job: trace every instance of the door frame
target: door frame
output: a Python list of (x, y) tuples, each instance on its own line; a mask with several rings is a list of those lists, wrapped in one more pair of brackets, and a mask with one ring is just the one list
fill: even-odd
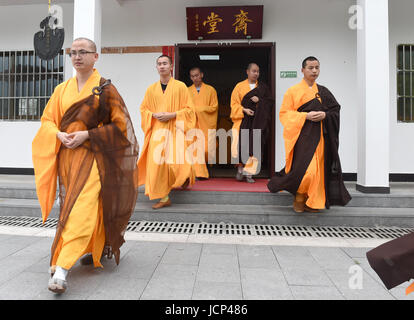
[(195, 43), (175, 44), (174, 54), (175, 60), (174, 72), (175, 78), (179, 78), (180, 49), (203, 48), (240, 48), (238, 49), (247, 48), (269, 48), (270, 52), (270, 62), (268, 67), (268, 71), (270, 76), (270, 83), (268, 84), (275, 102), (274, 108), (272, 108), (271, 123), (271, 135), (270, 150), (268, 159), (269, 163), (269, 174), (271, 178), (275, 173), (275, 124), (276, 102), (275, 91), (276, 93), (276, 43), (274, 42), (235, 43), (229, 42), (221, 42), (217, 43)]

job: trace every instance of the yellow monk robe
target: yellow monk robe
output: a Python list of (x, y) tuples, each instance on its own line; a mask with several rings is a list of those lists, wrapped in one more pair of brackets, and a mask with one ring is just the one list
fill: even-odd
[[(209, 130), (215, 130), (217, 126), (218, 106), (218, 102), (216, 90), (211, 86), (202, 82), (199, 93), (194, 84), (188, 88), (193, 102), (197, 119), (196, 124), (196, 128), (202, 130), (205, 140), (205, 160), (209, 163), (213, 163), (212, 154), (215, 150), (216, 141), (216, 135), (211, 131), (209, 135)], [(194, 169), (197, 177), (203, 177), (207, 178), (209, 177), (206, 165), (199, 162), (194, 164)]]
[[(98, 86), (101, 77), (99, 71), (95, 70), (79, 93), (76, 76), (57, 86), (46, 107), (41, 119), (41, 126), (32, 143), (32, 150), (37, 193), (42, 211), (43, 223), (47, 220), (55, 199), (56, 191), (56, 184), (58, 173), (58, 154), (62, 144), (55, 134), (59, 132), (60, 122), (65, 112), (75, 103), (91, 95), (93, 87)], [(72, 209), (52, 259), (52, 265), (58, 265), (65, 269), (70, 269), (83, 254), (92, 253), (95, 267), (101, 266), (100, 259), (105, 242), (105, 234), (103, 222), (102, 209), (99, 198), (99, 194), (101, 187), (98, 169), (95, 160), (89, 177)], [(87, 130), (82, 123), (75, 122), (70, 125), (69, 133), (80, 130)], [(68, 166), (79, 166), (79, 163), (67, 163)], [(65, 152), (72, 152), (68, 148)], [(60, 168), (61, 172), (66, 170)]]
[[(285, 144), (286, 160), (285, 172), (288, 173), (290, 171), (293, 159), (293, 153), (295, 144), (300, 134), (302, 128), (306, 120), (307, 112), (298, 112), (297, 109), (314, 98), (318, 90), (316, 82), (311, 88), (304, 79), (300, 83), (288, 89), (283, 100), (279, 115), (280, 120), (284, 128), (283, 135)], [(324, 170), (324, 143), (322, 123), (321, 121), (321, 138), (314, 155), (303, 178), (299, 187), (297, 193), (309, 195), (306, 204), (309, 208), (319, 209), (325, 209), (325, 203)]]
[[(238, 145), (240, 128), (242, 121), (244, 117), (243, 107), (241, 103), (244, 97), (248, 92), (252, 90), (249, 83), (248, 79), (237, 83), (235, 87), (232, 92), (231, 99), (231, 112), (230, 116), (233, 122), (232, 131), (233, 136), (231, 148), (231, 154), (232, 158), (237, 158), (239, 151)], [(249, 157), (249, 158), (244, 168), (245, 173), (252, 175), (256, 173), (257, 168), (258, 164), (258, 160), (254, 157)], [(253, 89), (258, 86), (257, 80)], [(241, 159), (238, 160), (241, 162)]]
[[(172, 188), (181, 187), (189, 177), (191, 186), (195, 181), (195, 173), (190, 158), (190, 153), (187, 147), (190, 143), (184, 139), (187, 131), (195, 127), (196, 117), (193, 108), (193, 103), (189, 94), (187, 86), (183, 82), (170, 78), (165, 92), (163, 92), (159, 81), (151, 85), (147, 90), (143, 101), (140, 108), (141, 116), (141, 126), (145, 136), (143, 149), (138, 161), (139, 179), (139, 185), (145, 184), (145, 194), (152, 200), (166, 197), (170, 192)], [(153, 113), (158, 113), (161, 112), (176, 112), (176, 118), (172, 119), (167, 122), (162, 122), (152, 117)]]

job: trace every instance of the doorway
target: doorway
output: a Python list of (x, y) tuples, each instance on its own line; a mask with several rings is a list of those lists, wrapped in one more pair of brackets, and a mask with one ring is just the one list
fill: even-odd
[[(230, 102), (232, 90), (238, 82), (245, 80), (247, 78), (246, 71), (247, 66), (250, 62), (254, 62), (258, 64), (260, 68), (260, 75), (259, 80), (264, 82), (269, 86), (274, 99), (275, 95), (275, 43), (230, 43), (214, 44), (211, 43), (207, 44), (177, 44), (175, 47), (175, 78), (184, 82), (188, 86), (193, 85), (189, 75), (189, 71), (192, 67), (197, 66), (201, 68), (204, 74), (204, 82), (214, 87), (217, 92), (219, 106), (217, 124), (217, 131), (221, 128), (227, 131), (231, 129), (232, 123), (230, 116)], [(259, 178), (269, 178), (274, 175), (275, 149), (275, 107), (272, 111), (271, 127), (266, 142), (263, 154), (260, 173), (255, 177)], [(218, 164), (219, 160), (217, 151), (217, 163), (212, 166), (208, 165), (211, 177), (234, 177), (236, 173), (236, 168), (230, 163), (230, 147), (231, 143), (229, 137), (227, 145), (227, 164)]]

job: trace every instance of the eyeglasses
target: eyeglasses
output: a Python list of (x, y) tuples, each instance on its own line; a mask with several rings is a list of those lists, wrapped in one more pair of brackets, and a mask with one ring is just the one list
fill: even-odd
[(76, 57), (78, 54), (80, 57), (84, 57), (86, 54), (95, 53), (97, 52), (92, 52), (84, 50), (79, 50), (81, 51), (70, 51), (68, 55), (70, 56), (68, 57)]

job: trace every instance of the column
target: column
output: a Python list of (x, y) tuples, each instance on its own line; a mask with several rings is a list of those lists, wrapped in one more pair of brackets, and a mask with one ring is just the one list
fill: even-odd
[(389, 52), (388, 0), (358, 0), (359, 10), (362, 10), (363, 18), (362, 28), (358, 29), (357, 44), (358, 118), (358, 145), (357, 190), (366, 193), (390, 193), (389, 182), (389, 149), (390, 93)]

